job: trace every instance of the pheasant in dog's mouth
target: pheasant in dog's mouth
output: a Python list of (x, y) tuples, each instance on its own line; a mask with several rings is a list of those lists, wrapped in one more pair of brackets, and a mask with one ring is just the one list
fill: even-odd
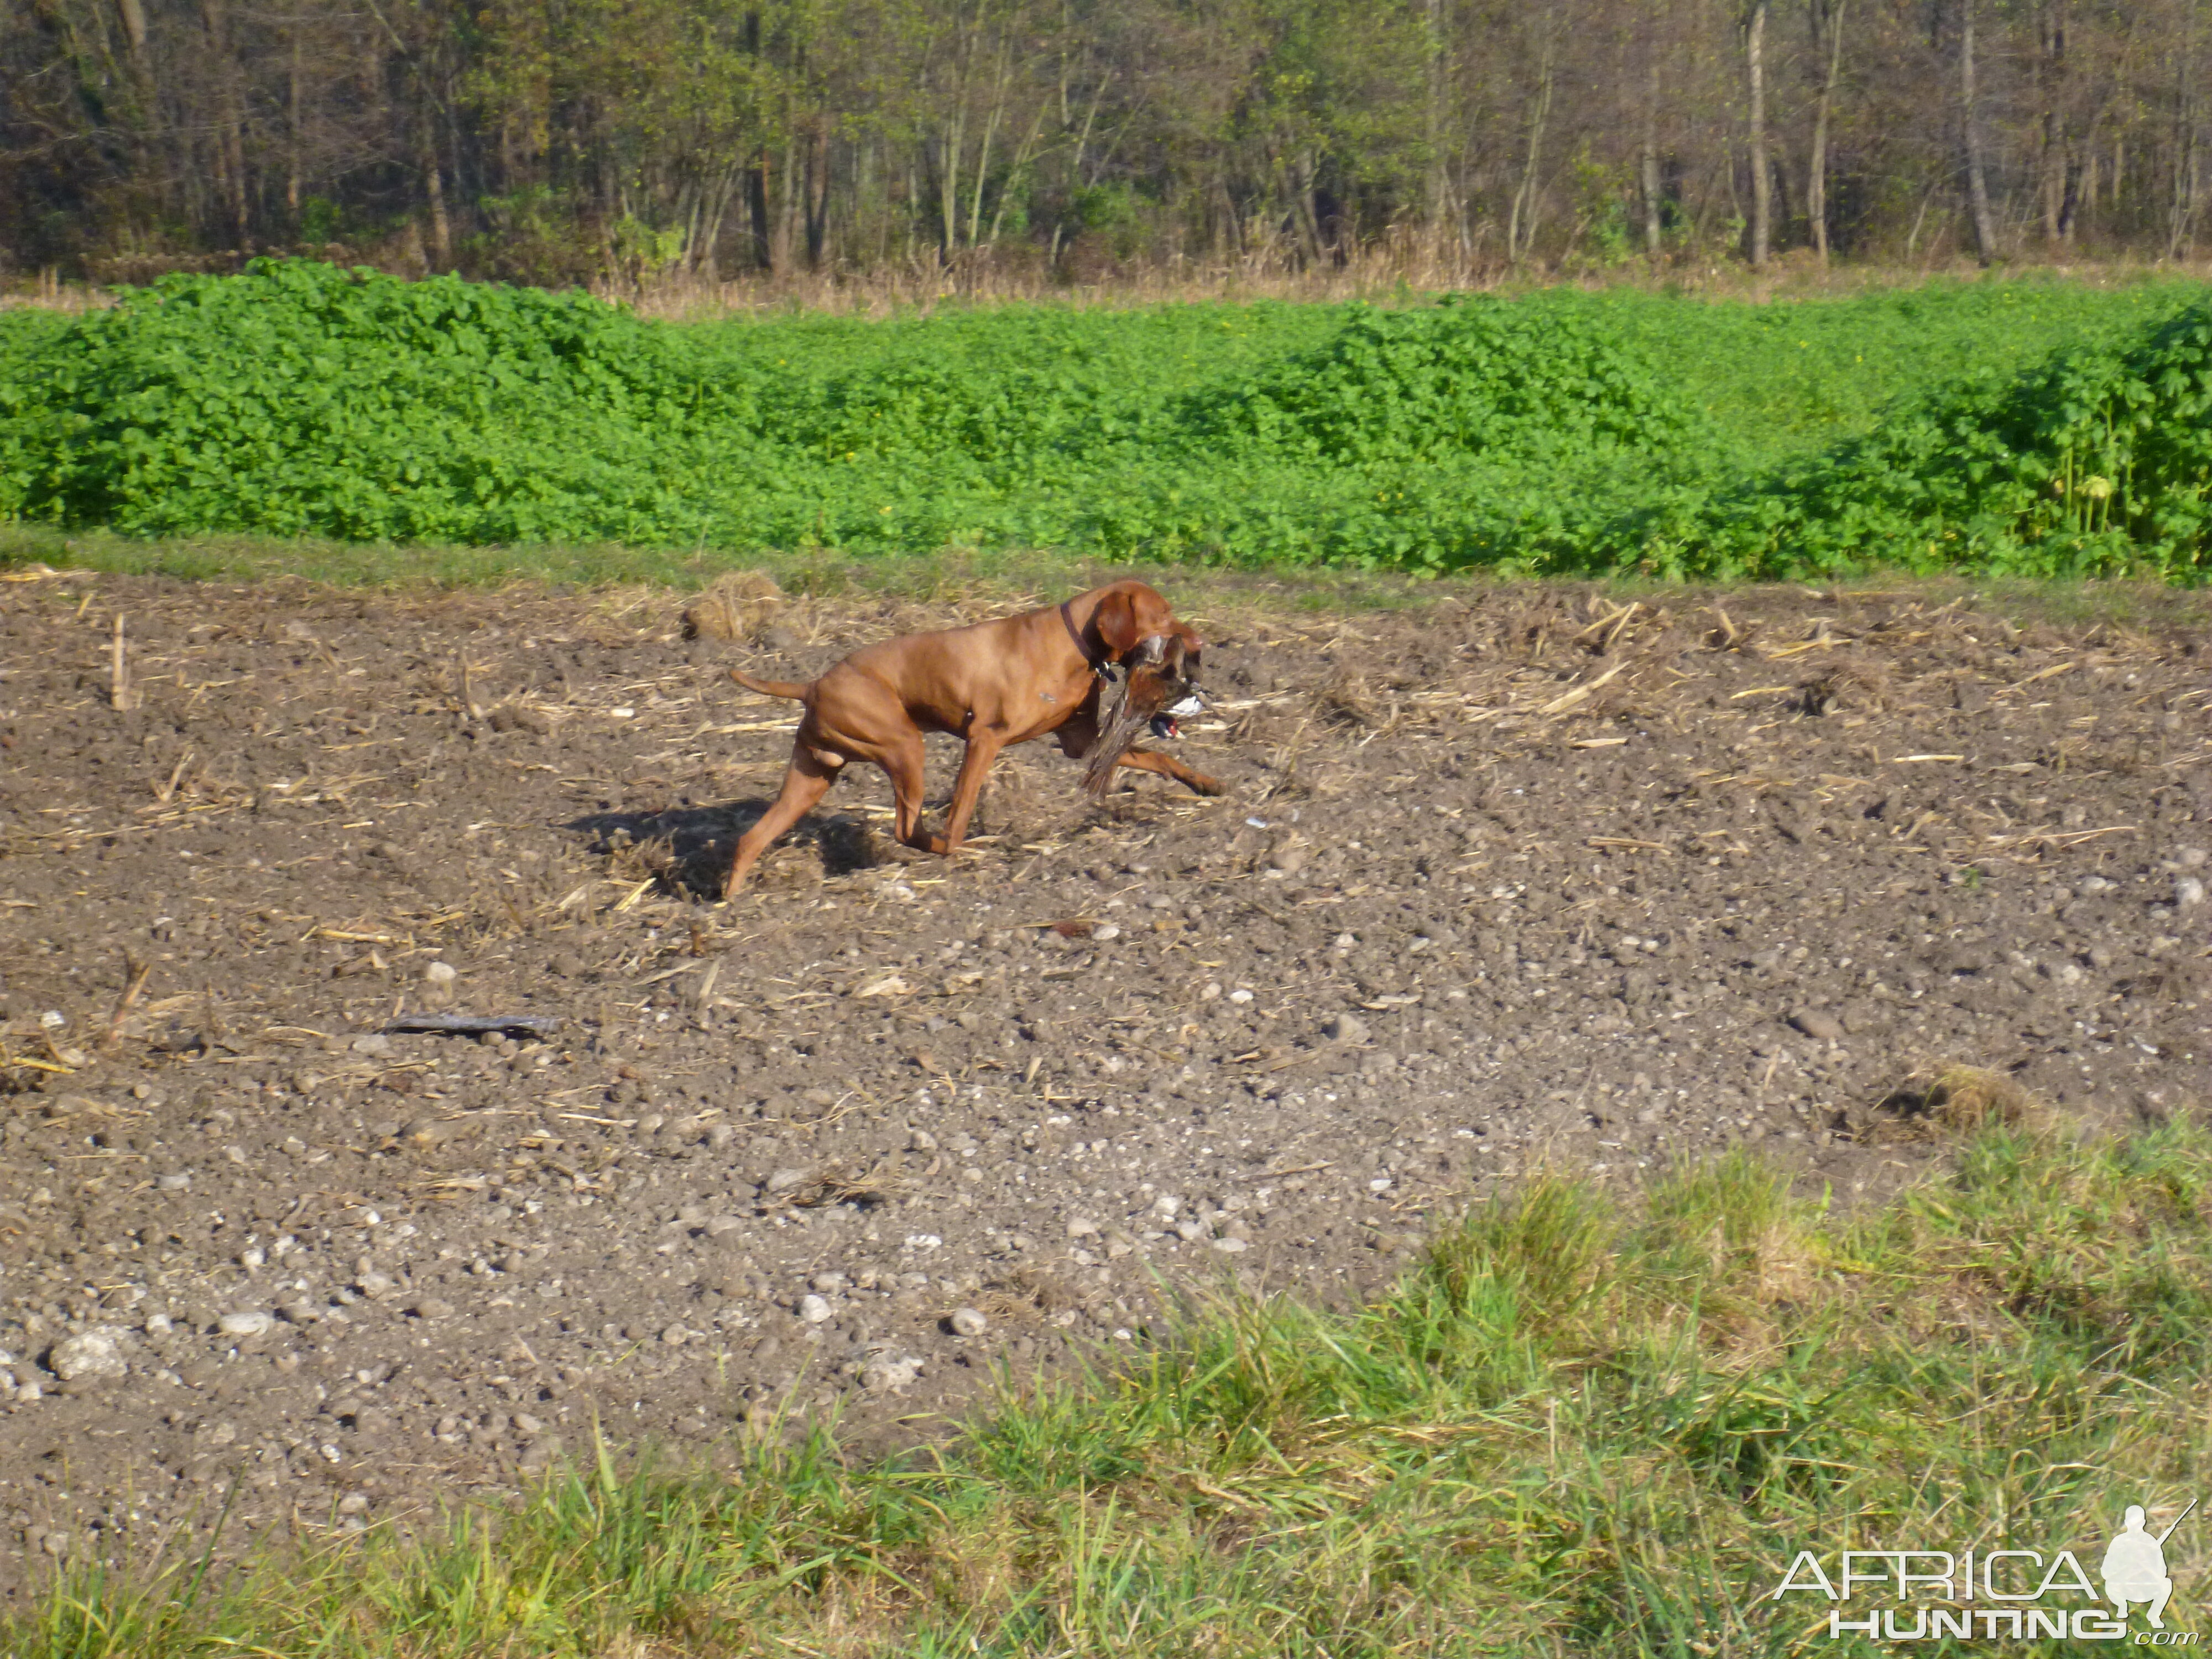
[(1087, 752), (1085, 787), (1094, 797), (1103, 797), (1119, 760), (1144, 733), (1163, 741), (1181, 737), (1180, 722), (1202, 712), (1206, 705), (1199, 682), (1200, 652), (1179, 636), (1154, 636), (1133, 655), (1110, 702), (1100, 712), (1100, 735)]

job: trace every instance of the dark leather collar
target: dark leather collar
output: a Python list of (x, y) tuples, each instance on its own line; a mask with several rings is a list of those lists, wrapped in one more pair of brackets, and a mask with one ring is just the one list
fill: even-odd
[(1057, 610), (1065, 628), (1094, 676), (1103, 676), (1107, 672), (1107, 659), (1095, 656), (1073, 622), (1070, 608), (1071, 601), (1063, 601)]

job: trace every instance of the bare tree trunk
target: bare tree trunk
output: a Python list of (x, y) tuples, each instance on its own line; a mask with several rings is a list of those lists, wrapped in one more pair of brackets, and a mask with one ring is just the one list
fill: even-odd
[(992, 147), (1004, 112), (1005, 77), (1002, 74), (994, 90), (994, 100), (981, 142), (969, 214), (968, 243), (972, 247), (980, 244), (981, 234), (982, 209)]
[(942, 143), (943, 162), (940, 171), (940, 210), (942, 217), (941, 249), (944, 258), (949, 263), (957, 246), (959, 210), (959, 178), (964, 140), (965, 112), (963, 104), (949, 127)]
[(216, 118), (216, 185), (228, 211), (234, 247), (242, 254), (249, 246), (248, 200), (241, 128), (241, 101), (235, 82), (236, 63), (228, 33), (228, 16), (222, 0), (201, 0), (201, 17), (215, 69)]
[(755, 270), (766, 271), (773, 269), (771, 253), (773, 240), (772, 213), (769, 197), (769, 158), (765, 145), (757, 151), (753, 161), (746, 171), (745, 189), (750, 224), (750, 262)]
[(1974, 0), (1958, 0), (1960, 141), (1971, 221), (1978, 262), (1986, 267), (1997, 257), (1997, 241), (1989, 198), (1980, 129), (1974, 53)]
[(434, 270), (450, 270), (452, 263), (452, 240), (441, 167), (434, 141), (434, 117), (426, 105), (418, 120), (418, 160), (427, 200), (430, 228), (429, 250)]
[(138, 115), (142, 137), (150, 131), (157, 114), (155, 94), (148, 42), (148, 23), (142, 0), (117, 0), (117, 15), (126, 42), (131, 80), (140, 106)]
[(2069, 215), (2066, 212), (2072, 169), (2072, 155), (2064, 109), (2066, 37), (2065, 0), (2046, 0), (2038, 9), (2039, 77), (2041, 93), (2039, 204), (2044, 240), (2054, 244), (2062, 240)]
[(1807, 173), (1807, 213), (1810, 232), (1818, 258), (1824, 265), (1829, 259), (1826, 178), (1828, 132), (1834, 94), (1839, 77), (1844, 15), (1849, 0), (1813, 0), (1815, 47), (1826, 45), (1826, 53), (1816, 106)]
[(157, 101), (148, 41), (148, 23), (142, 0), (117, 0), (117, 15), (126, 42), (131, 82), (139, 106), (137, 116), (141, 140), (149, 136), (157, 118)]
[(1538, 94), (1530, 120), (1521, 180), (1513, 198), (1509, 217), (1507, 252), (1509, 264), (1518, 265), (1532, 250), (1536, 228), (1541, 145), (1553, 90), (1553, 47), (1548, 20), (1540, 56)]
[(1663, 228), (1662, 189), (1658, 137), (1658, 122), (1662, 95), (1659, 20), (1655, 15), (1648, 21), (1644, 40), (1646, 75), (1639, 161), (1639, 182), (1646, 255), (1656, 258), (1662, 251)]
[(1426, 150), (1426, 238), (1432, 263), (1441, 262), (1445, 236), (1449, 183), (1444, 160), (1444, 91), (1448, 59), (1442, 15), (1442, 0), (1425, 0), (1427, 57), (1425, 96), (1425, 147)]
[(1048, 106), (1041, 102), (1032, 127), (1016, 149), (1015, 155), (994, 210), (986, 239), (987, 246), (995, 246), (999, 240), (1007, 207), (1027, 178), (1029, 167), (1036, 150), (1048, 112)]
[(780, 272), (793, 269), (793, 249), (799, 237), (805, 183), (800, 161), (799, 137), (794, 132), (786, 141), (776, 204), (774, 234), (770, 254), (773, 268)]
[(808, 265), (811, 270), (820, 270), (826, 256), (831, 177), (830, 148), (827, 131), (816, 132), (810, 149), (807, 178), (805, 233)]
[(2171, 260), (2184, 258), (2193, 239), (2194, 222), (2199, 202), (2201, 149), (2195, 98), (2195, 72), (2197, 7), (2192, 3), (2185, 9), (2182, 39), (2176, 68), (2174, 169), (2169, 214), (2166, 258)]
[(1301, 147), (1293, 157), (1291, 169), (1291, 208), (1304, 256), (1309, 266), (1320, 264), (1322, 248), (1319, 222), (1315, 210), (1316, 164), (1314, 153), (1310, 148)]
[(302, 68), (302, 27), (295, 17), (291, 31), (288, 90), (286, 205), (291, 222), (296, 228), (301, 200), (302, 131), (301, 88)]
[(131, 54), (134, 59), (143, 57), (147, 48), (147, 23), (142, 0), (117, 0), (117, 13)]
[(735, 193), (744, 170), (742, 162), (732, 162), (723, 169), (720, 177), (702, 191), (703, 205), (699, 232), (687, 250), (692, 270), (704, 274), (709, 282), (720, 279), (717, 251), (730, 200)]
[(1763, 51), (1768, 0), (1751, 0), (1746, 15), (1745, 45), (1748, 107), (1748, 141), (1752, 188), (1749, 259), (1753, 269), (1764, 268), (1770, 254), (1771, 224), (1771, 185), (1766, 143)]

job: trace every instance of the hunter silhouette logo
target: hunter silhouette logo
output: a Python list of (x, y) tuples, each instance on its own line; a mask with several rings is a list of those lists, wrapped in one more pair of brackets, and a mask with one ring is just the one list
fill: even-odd
[(2145, 1604), (2152, 1629), (2164, 1630), (2163, 1613), (2172, 1592), (2172, 1582), (2166, 1571), (2162, 1546), (2197, 1504), (2194, 1499), (2165, 1531), (2154, 1537), (2146, 1530), (2144, 1509), (2132, 1505), (2125, 1510), (2123, 1530), (2108, 1546), (2102, 1562), (2101, 1574), (2106, 1595), (2122, 1620), (2129, 1619), (2131, 1602)]
[[(1825, 1634), (1830, 1642), (1856, 1637), (1901, 1644), (1943, 1638), (1966, 1642), (2037, 1641), (2124, 1642), (2141, 1646), (2197, 1646), (2199, 1632), (2168, 1631), (2164, 1618), (2174, 1590), (2163, 1547), (2199, 1504), (2194, 1498), (2161, 1533), (2151, 1533), (2142, 1505), (2128, 1506), (2099, 1564), (2102, 1591), (2071, 1549), (1981, 1548), (1959, 1552), (1923, 1548), (1849, 1549), (1833, 1559), (1834, 1571), (1813, 1550), (1800, 1551), (1767, 1599), (1787, 1606), (1792, 1596), (1808, 1595), (1827, 1602)], [(2131, 1614), (2140, 1607), (2148, 1627), (2130, 1632)], [(1818, 1639), (1818, 1624), (1803, 1634)]]

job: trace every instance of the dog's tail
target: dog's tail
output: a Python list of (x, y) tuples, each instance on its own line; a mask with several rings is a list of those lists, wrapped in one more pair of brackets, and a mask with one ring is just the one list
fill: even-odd
[(749, 690), (762, 695), (791, 700), (802, 700), (811, 689), (811, 684), (760, 679), (734, 667), (728, 671), (732, 678)]

